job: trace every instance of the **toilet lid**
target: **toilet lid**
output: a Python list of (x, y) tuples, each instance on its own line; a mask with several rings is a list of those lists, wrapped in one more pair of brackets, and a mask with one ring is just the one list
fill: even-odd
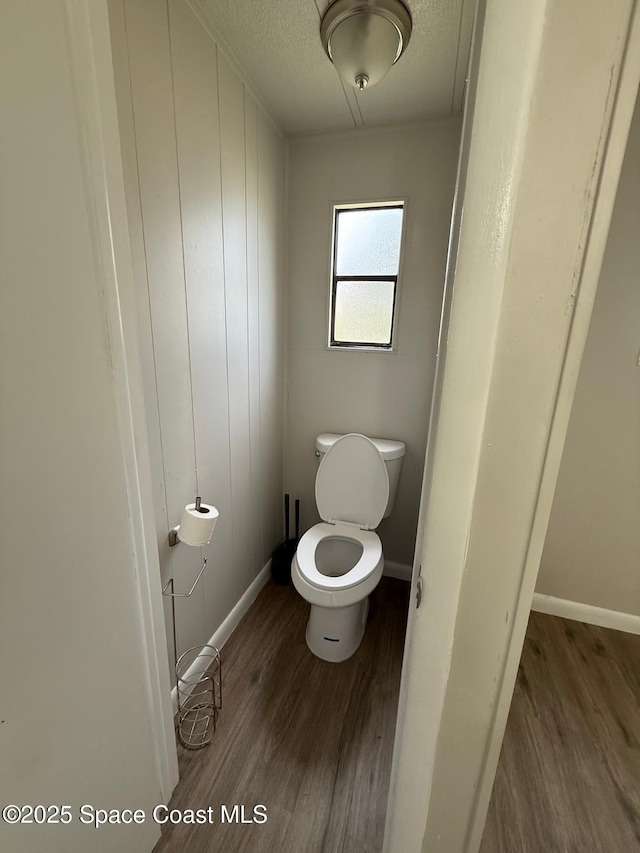
[(387, 469), (380, 452), (369, 438), (358, 434), (347, 434), (336, 440), (324, 456), (318, 470), (315, 487), (316, 501), (319, 513), (324, 521), (342, 521), (355, 523), (368, 529), (375, 529), (383, 518), (389, 495), (389, 483)]

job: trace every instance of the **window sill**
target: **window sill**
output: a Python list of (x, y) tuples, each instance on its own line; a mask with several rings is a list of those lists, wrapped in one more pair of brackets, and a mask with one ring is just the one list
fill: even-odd
[(374, 347), (362, 346), (345, 346), (327, 345), (325, 349), (330, 352), (353, 353), (375, 353), (379, 354), (394, 355), (397, 353), (397, 349), (393, 348)]

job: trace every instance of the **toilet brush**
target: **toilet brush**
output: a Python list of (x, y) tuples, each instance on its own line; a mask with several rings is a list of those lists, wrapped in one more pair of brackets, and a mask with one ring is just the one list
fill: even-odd
[(275, 550), (272, 555), (271, 566), (271, 575), (273, 580), (277, 583), (283, 585), (288, 585), (292, 583), (291, 576), (291, 563), (296, 551), (299, 533), (299, 513), (300, 501), (296, 500), (295, 504), (296, 522), (296, 538), (289, 538), (290, 528), (290, 496), (287, 492), (284, 496), (285, 524), (285, 541), (280, 544)]

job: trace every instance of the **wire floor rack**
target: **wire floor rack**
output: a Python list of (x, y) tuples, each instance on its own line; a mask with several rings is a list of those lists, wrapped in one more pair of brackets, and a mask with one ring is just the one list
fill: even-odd
[(220, 650), (210, 645), (192, 647), (184, 652), (176, 662), (178, 717), (177, 734), (180, 742), (186, 749), (198, 749), (208, 745), (213, 738), (216, 728), (218, 713), (222, 706), (222, 668)]

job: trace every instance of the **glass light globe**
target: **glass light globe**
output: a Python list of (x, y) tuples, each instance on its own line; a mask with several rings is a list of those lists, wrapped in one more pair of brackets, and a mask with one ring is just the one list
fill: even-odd
[(401, 42), (400, 34), (393, 23), (380, 15), (367, 12), (352, 15), (339, 23), (331, 35), (329, 43), (330, 56), (338, 72), (344, 81), (353, 87), (361, 90), (376, 84), (387, 74), (400, 52)]

